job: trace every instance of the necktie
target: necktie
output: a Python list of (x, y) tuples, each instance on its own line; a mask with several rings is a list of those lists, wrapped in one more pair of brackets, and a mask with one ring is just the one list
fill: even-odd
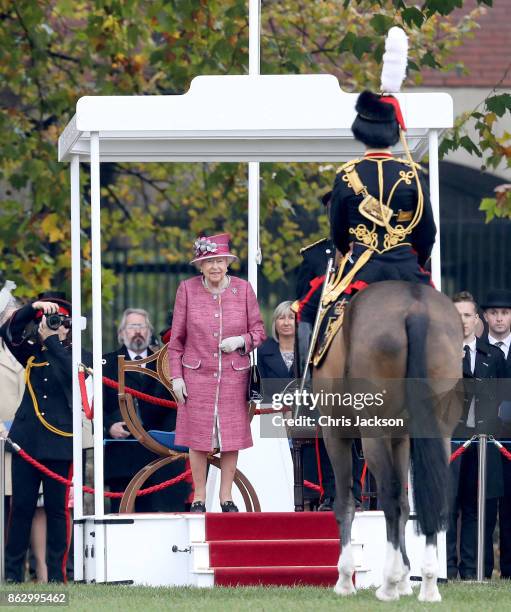
[(463, 376), (468, 377), (472, 376), (471, 354), (469, 345), (464, 345), (463, 371)]
[(504, 345), (504, 342), (503, 341), (499, 341), (495, 343), (495, 347), (496, 346), (500, 348)]
[[(139, 403), (137, 398), (134, 398), (134, 402), (136, 410), (137, 416), (142, 420)], [(136, 355), (133, 360), (135, 361), (141, 360), (143, 359), (141, 355)], [(138, 376), (137, 374), (137, 378), (138, 380)]]

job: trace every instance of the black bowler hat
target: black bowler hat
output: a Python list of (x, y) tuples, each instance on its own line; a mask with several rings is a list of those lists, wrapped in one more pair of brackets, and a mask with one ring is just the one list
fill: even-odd
[(319, 198), (321, 203), (325, 206), (327, 206), (329, 203), (332, 197), (332, 190), (329, 191), (325, 193)]
[(484, 310), (491, 308), (511, 308), (511, 290), (503, 289), (496, 289), (488, 292), (486, 300), (481, 304), (481, 308)]
[(67, 309), (71, 315), (72, 307), (71, 302), (66, 298), (66, 294), (64, 292), (54, 291), (47, 291), (39, 294), (37, 299), (40, 301), (54, 302)]

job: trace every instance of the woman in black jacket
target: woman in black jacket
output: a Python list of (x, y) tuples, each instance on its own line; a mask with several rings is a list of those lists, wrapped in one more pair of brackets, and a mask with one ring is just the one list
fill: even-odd
[(275, 308), (272, 319), (272, 337), (267, 339), (258, 350), (258, 365), (262, 379), (287, 378), (293, 378), (294, 352), (295, 326), (295, 315), (291, 308), (292, 301), (286, 301), (281, 303)]

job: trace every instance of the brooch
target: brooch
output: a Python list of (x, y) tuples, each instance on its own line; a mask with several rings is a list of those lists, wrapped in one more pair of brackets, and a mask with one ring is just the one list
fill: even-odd
[(234, 295), (236, 295), (238, 291), (239, 290), (235, 287), (234, 286), (231, 290)]

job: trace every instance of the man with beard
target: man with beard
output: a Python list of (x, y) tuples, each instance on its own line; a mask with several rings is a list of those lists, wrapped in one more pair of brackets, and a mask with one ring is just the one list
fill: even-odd
[[(105, 481), (112, 491), (124, 491), (134, 475), (157, 456), (141, 445), (133, 438), (121, 416), (117, 390), (103, 385), (104, 434), (107, 441), (105, 448)], [(123, 313), (118, 330), (118, 338), (121, 348), (117, 351), (104, 355), (103, 375), (118, 381), (118, 357), (123, 354), (126, 360), (141, 360), (153, 354), (149, 346), (154, 331), (146, 310), (130, 308)], [(189, 484), (183, 482), (157, 493), (137, 498), (136, 511), (141, 512), (168, 511), (183, 511), (186, 497), (189, 491)], [(134, 398), (136, 409), (145, 430), (174, 431), (177, 410)], [(163, 385), (150, 376), (133, 372), (126, 372), (126, 386), (153, 396), (166, 399), (171, 399), (170, 395)], [(148, 479), (146, 486), (174, 477), (184, 470), (184, 462), (178, 461), (157, 472), (155, 476), (156, 480)], [(111, 512), (118, 512), (120, 499), (111, 499)], [(155, 370), (155, 361), (146, 365)]]

